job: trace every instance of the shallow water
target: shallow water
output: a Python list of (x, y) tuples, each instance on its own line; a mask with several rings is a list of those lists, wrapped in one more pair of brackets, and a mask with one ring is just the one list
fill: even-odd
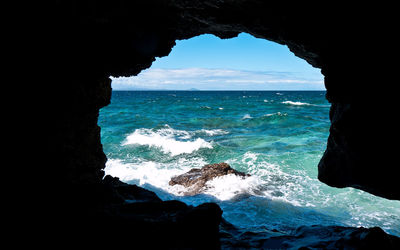
[[(105, 170), (107, 174), (119, 177), (122, 181), (139, 185), (156, 192), (159, 197), (165, 200), (176, 199), (195, 205), (210, 201), (218, 203), (223, 210), (223, 217), (233, 224), (246, 230), (276, 229), (280, 231), (289, 231), (299, 226), (316, 224), (372, 227), (379, 226), (389, 233), (400, 236), (400, 202), (383, 199), (353, 188), (338, 189), (329, 187), (317, 180), (317, 166), (325, 148), (330, 124), (328, 116), (330, 104), (325, 100), (325, 92), (319, 91), (183, 91), (113, 91), (110, 105), (101, 110), (99, 118), (103, 146), (108, 159)], [(193, 196), (184, 196), (185, 188), (179, 185), (168, 186), (171, 177), (188, 171), (192, 168), (199, 168), (206, 164), (226, 162), (237, 170), (251, 174), (251, 177), (244, 179), (231, 175), (217, 178), (210, 182), (204, 194)]]

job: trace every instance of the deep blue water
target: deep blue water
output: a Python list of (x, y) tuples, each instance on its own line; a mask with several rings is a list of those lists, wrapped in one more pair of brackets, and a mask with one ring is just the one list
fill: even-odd
[[(223, 216), (231, 223), (246, 230), (276, 229), (282, 231), (288, 231), (302, 225), (322, 224), (372, 227), (377, 225), (392, 234), (400, 236), (400, 202), (379, 198), (359, 190), (350, 188), (341, 189), (331, 188), (317, 180), (317, 166), (326, 146), (330, 123), (328, 118), (330, 104), (325, 100), (325, 92), (320, 91), (156, 91), (113, 91), (111, 104), (101, 110), (99, 118), (103, 147), (108, 158), (106, 173), (118, 177), (124, 182), (137, 184), (156, 192), (163, 200), (176, 199), (195, 205), (210, 201), (217, 202), (224, 211)], [(233, 176), (222, 177), (209, 182), (204, 194), (193, 196), (184, 196), (186, 189), (181, 186), (169, 186), (168, 182), (172, 176), (184, 173), (191, 169), (218, 162), (226, 162), (236, 169), (251, 174), (249, 178), (243, 179)]]

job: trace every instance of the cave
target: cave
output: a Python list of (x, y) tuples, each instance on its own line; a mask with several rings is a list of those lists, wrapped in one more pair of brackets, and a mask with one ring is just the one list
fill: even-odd
[[(40, 133), (46, 135), (44, 151), (49, 156), (46, 160), (46, 177), (41, 176), (44, 184), (52, 186), (40, 193), (47, 203), (39, 218), (48, 223), (46, 234), (60, 242), (84, 240), (87, 244), (123, 245), (125, 239), (130, 238), (138, 244), (161, 245), (167, 248), (221, 248), (219, 225), (227, 222), (221, 221), (221, 209), (211, 202), (194, 208), (177, 201), (161, 202), (157, 197), (134, 186), (127, 186), (110, 177), (104, 178), (105, 157), (100, 140), (100, 129), (97, 123), (99, 109), (109, 104), (111, 96), (111, 77), (133, 76), (150, 67), (155, 58), (168, 55), (176, 41), (204, 34), (212, 34), (222, 38), (232, 38), (243, 32), (287, 46), (297, 56), (305, 60), (314, 67), (321, 69), (327, 91), (326, 97), (331, 104), (330, 114), (331, 126), (326, 150), (318, 166), (319, 180), (335, 188), (353, 187), (387, 199), (400, 200), (400, 190), (397, 185), (396, 164), (396, 110), (395, 91), (391, 91), (395, 70), (391, 60), (396, 52), (391, 51), (393, 28), (390, 14), (378, 20), (371, 14), (387, 10), (372, 6), (310, 5), (299, 3), (289, 5), (255, 0), (205, 1), (174, 0), (170, 1), (151, 0), (147, 1), (56, 1), (44, 15), (46, 20), (40, 46), (44, 50), (45, 67), (51, 80), (38, 85), (40, 105), (39, 123)], [(349, 243), (353, 247), (378, 247), (395, 248), (399, 238), (387, 234), (378, 228), (365, 229), (335, 228), (342, 235), (328, 245), (339, 247)], [(123, 200), (134, 195), (150, 202), (127, 206)], [(265, 241), (265, 238), (257, 243), (278, 248), (283, 240)], [(123, 38), (117, 39), (109, 34), (123, 34)], [(348, 234), (354, 237), (350, 243), (346, 241)], [(302, 234), (310, 229), (302, 229), (297, 233)], [(108, 240), (101, 237), (108, 232)], [(327, 230), (316, 226), (317, 230)]]

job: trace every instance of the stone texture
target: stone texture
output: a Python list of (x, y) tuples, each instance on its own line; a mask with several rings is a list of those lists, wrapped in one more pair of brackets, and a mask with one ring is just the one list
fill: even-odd
[(75, 199), (79, 199), (79, 204), (64, 204), (68, 216), (56, 219), (53, 228), (61, 228), (45, 235), (58, 242), (75, 245), (88, 246), (101, 249), (106, 246), (115, 247), (149, 249), (220, 249), (219, 234), (219, 227), (222, 217), (222, 211), (219, 206), (213, 203), (204, 203), (195, 207), (176, 200), (162, 201), (155, 193), (134, 185), (123, 183), (116, 177), (106, 176), (102, 182), (96, 185), (81, 186), (76, 190), (70, 190), (70, 194), (74, 194)]
[(392, 120), (393, 114), (388, 114), (386, 110), (382, 110), (380, 105), (376, 105), (375, 100), (374, 102), (365, 104), (355, 103), (348, 104), (338, 103), (333, 103), (330, 111), (331, 127), (326, 150), (318, 166), (319, 171), (318, 176), (319, 180), (332, 186), (341, 188), (346, 187), (353, 187), (390, 199), (400, 199), (399, 189), (397, 189), (393, 186), (398, 178), (394, 171), (393, 165), (395, 161), (396, 150), (393, 146), (396, 137), (393, 133), (396, 125)]
[[(386, 145), (392, 141), (387, 138), (376, 136), (382, 133), (392, 139), (395, 134), (394, 119), (395, 93), (375, 86), (393, 81), (386, 72), (396, 72), (389, 58), (395, 56), (396, 51), (390, 51), (390, 46), (386, 46), (385, 39), (395, 40), (390, 31), (391, 15), (386, 15), (378, 21), (369, 17), (368, 12), (347, 5), (345, 9), (338, 5), (293, 3), (289, 5), (283, 3), (254, 0), (219, 0), (197, 1), (173, 0), (169, 1), (150, 0), (146, 1), (119, 1), (115, 2), (97, 1), (90, 3), (86, 1), (59, 1), (54, 5), (47, 23), (51, 36), (42, 43), (47, 49), (54, 52), (46, 56), (46, 70), (59, 84), (43, 85), (43, 89), (51, 89), (52, 94), (43, 96), (44, 102), (53, 104), (43, 106), (45, 114), (51, 114), (52, 119), (47, 128), (52, 131), (50, 151), (59, 156), (55, 158), (62, 175), (69, 182), (81, 181), (94, 182), (101, 180), (105, 158), (102, 152), (96, 122), (98, 109), (108, 103), (110, 94), (109, 76), (132, 76), (149, 67), (156, 57), (167, 56), (177, 39), (187, 39), (200, 34), (210, 33), (223, 38), (233, 37), (244, 31), (256, 37), (286, 45), (293, 53), (321, 71), (325, 78), (328, 100), (333, 104), (331, 118), (340, 117), (341, 129), (337, 129), (337, 120), (333, 120), (332, 131), (325, 154), (319, 166), (320, 180), (334, 187), (354, 187), (391, 199), (400, 199), (400, 193), (391, 174), (374, 175), (378, 163), (381, 173), (391, 173), (393, 169), (394, 155), (383, 152), (370, 152), (378, 145)], [(342, 114), (343, 107), (350, 107), (354, 116), (371, 119), (356, 120)], [(377, 116), (385, 115), (386, 126), (375, 121), (376, 117), (370, 117), (372, 112)], [(379, 12), (381, 8), (363, 5), (363, 8)], [(353, 128), (349, 134), (346, 128)], [(369, 29), (379, 25), (379, 29)], [(344, 174), (339, 178), (337, 172)], [(366, 154), (370, 160), (364, 160)]]
[(370, 228), (358, 228), (335, 226), (322, 226), (318, 225), (308, 226), (302, 226), (291, 232), (270, 231), (266, 230), (257, 232), (241, 232), (225, 222), (222, 222), (221, 231), (225, 233), (221, 239), (223, 248), (230, 249), (394, 249), (400, 248), (400, 238), (386, 234), (382, 229), (376, 227)]
[[(391, 91), (396, 82), (397, 65), (393, 63), (398, 56), (397, 43), (396, 8), (374, 2), (356, 6), (324, 3), (316, 4), (276, 2), (256, 0), (193, 0), (85, 1), (63, 0), (49, 3), (45, 8), (29, 9), (34, 17), (22, 24), (32, 29), (27, 36), (23, 29), (14, 28), (25, 37), (20, 39), (21, 47), (34, 53), (27, 53), (29, 60), (21, 60), (18, 71), (35, 66), (34, 74), (16, 83), (31, 88), (26, 106), (36, 105), (31, 110), (22, 112), (25, 127), (33, 128), (33, 134), (37, 135), (35, 142), (44, 142), (45, 147), (32, 147), (33, 155), (30, 159), (40, 159), (38, 178), (32, 178), (41, 188), (33, 193), (35, 201), (42, 208), (30, 212), (37, 222), (26, 224), (43, 226), (43, 218), (50, 218), (48, 228), (62, 228), (66, 236), (69, 232), (64, 225), (71, 225), (69, 218), (75, 218), (79, 215), (89, 213), (97, 206), (105, 207), (98, 199), (112, 199), (105, 193), (112, 192), (101, 183), (106, 159), (100, 141), (100, 129), (97, 125), (98, 110), (109, 103), (111, 91), (109, 76), (132, 76), (151, 66), (156, 57), (168, 56), (177, 39), (187, 39), (200, 34), (209, 33), (225, 38), (235, 37), (241, 31), (285, 45), (297, 56), (320, 69), (325, 78), (328, 99), (332, 104), (330, 115), (332, 125), (326, 151), (319, 165), (319, 179), (334, 187), (355, 187), (386, 198), (400, 200), (396, 171), (398, 127), (396, 119), (397, 109), (397, 91)], [(103, 215), (92, 220), (82, 216), (78, 223), (97, 233), (98, 237), (111, 229), (98, 222)], [(109, 219), (99, 221), (113, 221), (128, 227), (129, 223), (110, 215)], [(44, 21), (39, 24), (31, 25), (38, 18)], [(58, 230), (48, 230), (53, 236)]]
[(229, 174), (233, 174), (240, 177), (244, 178), (250, 176), (250, 175), (236, 170), (232, 168), (226, 163), (218, 163), (214, 164), (204, 165), (201, 169), (194, 168), (187, 172), (181, 175), (172, 177), (170, 181), (169, 180), (169, 185), (181, 185), (189, 189), (184, 195), (194, 195), (200, 193), (206, 189), (206, 183), (214, 178), (224, 176)]

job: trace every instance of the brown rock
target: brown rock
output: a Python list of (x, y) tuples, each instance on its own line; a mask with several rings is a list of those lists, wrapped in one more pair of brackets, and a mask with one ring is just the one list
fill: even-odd
[(236, 170), (232, 168), (226, 163), (217, 163), (213, 164), (206, 165), (199, 169), (195, 168), (184, 174), (177, 176), (171, 178), (169, 185), (182, 185), (185, 187), (190, 188), (186, 195), (192, 195), (200, 193), (204, 189), (206, 182), (211, 180), (217, 177), (232, 174), (243, 177), (251, 176), (250, 175)]

